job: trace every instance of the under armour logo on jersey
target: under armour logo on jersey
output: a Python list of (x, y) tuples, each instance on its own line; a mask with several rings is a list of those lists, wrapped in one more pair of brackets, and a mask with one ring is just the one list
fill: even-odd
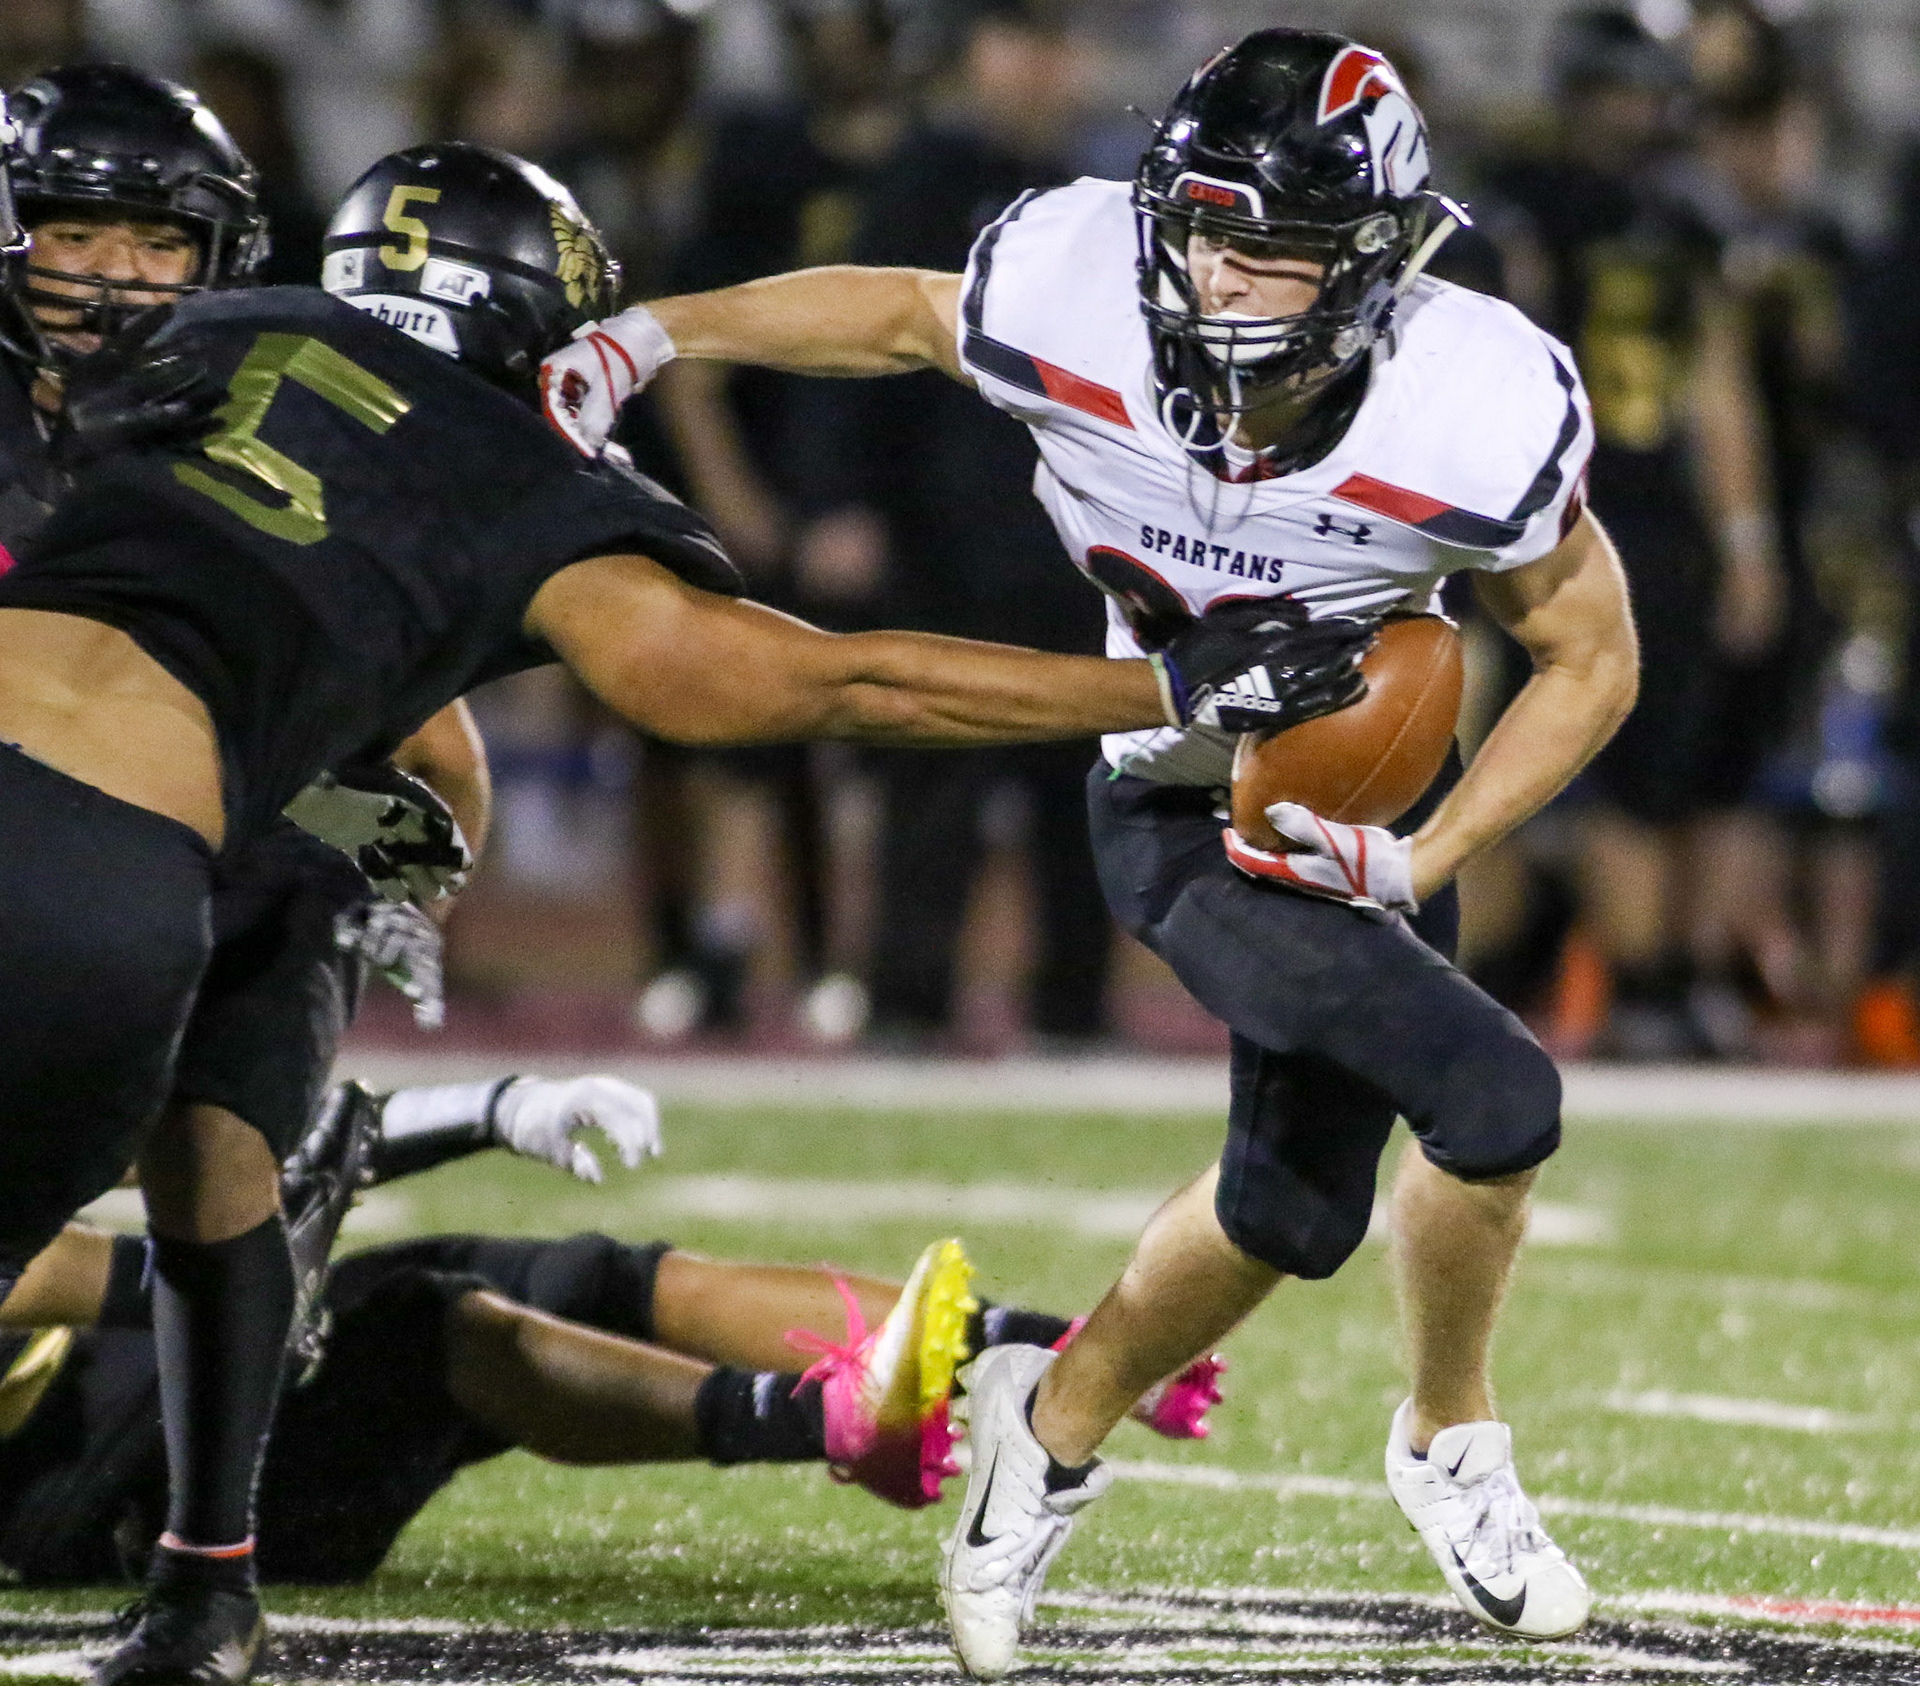
[(1315, 535), (1323, 538), (1336, 535), (1348, 538), (1355, 546), (1362, 546), (1368, 543), (1373, 529), (1370, 524), (1360, 523), (1354, 526), (1347, 526), (1340, 523), (1328, 512), (1323, 512), (1318, 516), (1314, 530)]

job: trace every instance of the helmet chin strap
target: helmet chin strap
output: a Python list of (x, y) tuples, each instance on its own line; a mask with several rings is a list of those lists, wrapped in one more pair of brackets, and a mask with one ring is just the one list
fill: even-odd
[(1462, 226), (1461, 218), (1450, 210), (1436, 225), (1410, 257), (1394, 285), (1393, 292), (1396, 302), (1405, 296), (1448, 238)]

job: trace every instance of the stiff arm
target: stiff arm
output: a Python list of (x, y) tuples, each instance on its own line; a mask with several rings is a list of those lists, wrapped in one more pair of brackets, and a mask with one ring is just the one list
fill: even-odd
[(644, 556), (610, 556), (576, 563), (548, 580), (530, 604), (524, 625), (613, 710), (654, 735), (687, 744), (738, 744), (826, 738), (881, 744), (959, 747), (1080, 737), (1167, 724), (1165, 706), (1151, 662), (1059, 655), (936, 635), (898, 632), (830, 634), (758, 603), (700, 591)]
[(754, 364), (810, 375), (858, 377), (901, 373), (932, 366), (970, 385), (959, 361), (956, 338), (962, 276), (936, 271), (842, 265), (797, 271), (706, 293), (671, 297), (648, 305), (682, 357)]

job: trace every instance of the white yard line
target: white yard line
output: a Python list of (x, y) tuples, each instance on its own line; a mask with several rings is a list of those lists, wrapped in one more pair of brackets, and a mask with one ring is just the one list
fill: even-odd
[(1639, 1393), (1617, 1390), (1604, 1396), (1602, 1403), (1611, 1411), (1644, 1417), (1685, 1419), (1711, 1424), (1762, 1428), (1816, 1434), (1871, 1432), (1891, 1426), (1885, 1419), (1773, 1401), (1654, 1390)]
[[(1101, 1238), (1133, 1238), (1171, 1191), (1167, 1189), (1101, 1190), (1054, 1183), (951, 1183), (924, 1178), (882, 1181), (773, 1178), (738, 1174), (678, 1178), (650, 1174), (624, 1189), (623, 1211), (631, 1216), (686, 1217), (808, 1228), (864, 1228), (883, 1221), (942, 1224), (963, 1230), (970, 1226), (1031, 1227)], [(1540, 1201), (1530, 1215), (1529, 1240), (1540, 1246), (1587, 1246), (1605, 1243), (1613, 1233), (1609, 1215), (1596, 1209)], [(1386, 1237), (1386, 1207), (1377, 1205), (1367, 1238), (1379, 1242)]]
[[(1586, 1501), (1545, 1494), (1533, 1496), (1541, 1514), (1728, 1533), (1749, 1533), (1874, 1546), (1892, 1550), (1920, 1552), (1920, 1530), (1744, 1513), (1688, 1510), (1671, 1507)], [(1283, 1501), (1301, 1498), (1388, 1500), (1383, 1483), (1326, 1476), (1252, 1473), (1205, 1465), (1179, 1465), (1140, 1460), (1112, 1460), (1112, 1467), (1121, 1478), (1153, 1483), (1227, 1491), (1268, 1491)]]
[[(537, 1050), (491, 1054), (442, 1053), (425, 1044), (420, 1049), (351, 1051), (340, 1068), (381, 1088), (422, 1083), (471, 1081), (523, 1068), (555, 1076), (602, 1070), (652, 1088), (669, 1104), (884, 1110), (1023, 1110), (1201, 1115), (1215, 1124), (1227, 1105), (1225, 1059), (1090, 1058), (1086, 1059), (913, 1060), (854, 1057), (808, 1060), (755, 1057), (597, 1057)], [(1581, 1121), (1881, 1124), (1920, 1124), (1920, 1076), (1765, 1069), (1736, 1071), (1682, 1067), (1629, 1068), (1574, 1065), (1564, 1069), (1566, 1114)]]
[[(342, 1226), (345, 1234), (390, 1234), (404, 1231), (412, 1225), (414, 1205), (407, 1195), (384, 1190), (374, 1190), (361, 1195)], [(139, 1189), (125, 1188), (110, 1191), (76, 1214), (80, 1219), (106, 1229), (127, 1233), (144, 1232), (146, 1225), (144, 1205)]]

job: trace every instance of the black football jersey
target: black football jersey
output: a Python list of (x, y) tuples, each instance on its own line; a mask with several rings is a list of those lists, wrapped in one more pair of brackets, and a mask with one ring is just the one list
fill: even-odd
[(578, 560), (609, 554), (643, 554), (704, 589), (737, 591), (737, 575), (707, 525), (651, 481), (610, 461), (586, 462), (530, 407), (439, 353), (314, 288), (199, 294), (180, 305), (152, 346), (196, 358), (227, 391), (210, 435), (113, 455), (85, 471), (0, 584), (0, 605), (64, 610), (120, 626), (206, 703), (222, 741), (230, 834), (254, 835), (318, 772), (356, 756), (383, 755), (446, 703), (485, 682), (554, 658), (521, 628), (529, 602), (548, 578)]
[(44, 524), (62, 488), (64, 480), (54, 466), (49, 449), (47, 427), (30, 401), (29, 388), (32, 374), (11, 357), (0, 355), (0, 552), (0, 572), (8, 566), (5, 557), (15, 555)]

